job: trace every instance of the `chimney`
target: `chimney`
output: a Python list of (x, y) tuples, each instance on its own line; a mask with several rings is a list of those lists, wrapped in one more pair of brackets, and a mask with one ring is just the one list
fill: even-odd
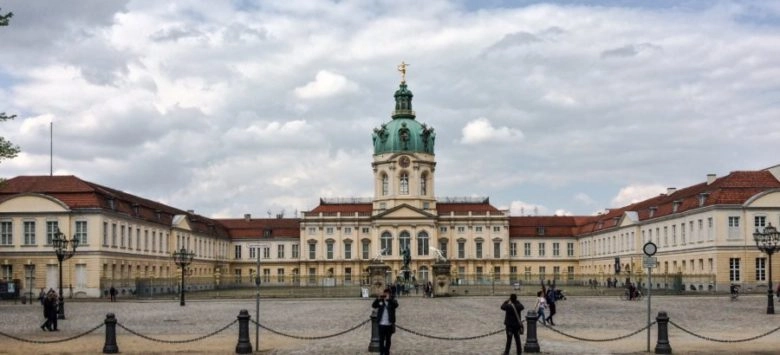
[(716, 179), (716, 174), (707, 174), (707, 184), (709, 185), (713, 183)]
[(676, 193), (676, 188), (674, 187), (668, 187), (667, 190), (667, 195), (670, 195), (674, 193), (675, 191)]
[(251, 220), (251, 214), (247, 214), (249, 213), (245, 214), (244, 215), (244, 219), (247, 223), (248, 222)]

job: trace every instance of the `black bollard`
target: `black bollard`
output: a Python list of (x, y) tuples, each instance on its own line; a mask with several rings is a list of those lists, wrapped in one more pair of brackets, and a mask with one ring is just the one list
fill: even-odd
[(666, 312), (660, 311), (656, 317), (658, 330), (657, 335), (657, 343), (655, 349), (655, 354), (672, 354), (672, 349), (669, 342), (668, 333), (668, 328), (669, 318)]
[(537, 326), (538, 314), (536, 310), (528, 310), (526, 317), (526, 342), (524, 346), (524, 351), (528, 353), (540, 353), (540, 348), (537, 337)]
[(236, 348), (236, 354), (247, 354), (252, 353), (252, 345), (250, 341), (249, 334), (249, 320), (252, 318), (247, 310), (241, 310), (238, 316), (239, 326), (239, 335), (238, 342)]
[(108, 313), (104, 322), (106, 330), (106, 334), (105, 341), (103, 349), (103, 353), (108, 354), (115, 353), (119, 352), (118, 346), (116, 340), (116, 327), (117, 321), (113, 313)]
[(379, 352), (379, 345), (378, 326), (377, 311), (375, 308), (372, 312), (370, 317), (372, 326), (371, 331), (371, 338), (368, 349), (369, 352)]

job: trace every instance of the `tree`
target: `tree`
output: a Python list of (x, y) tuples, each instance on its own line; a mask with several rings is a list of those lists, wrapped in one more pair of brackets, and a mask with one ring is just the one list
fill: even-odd
[[(20, 150), (18, 146), (15, 145), (11, 142), (0, 136), (0, 162), (4, 159), (10, 159), (16, 157)], [(5, 113), (0, 113), (0, 122), (12, 119), (16, 117), (16, 115), (7, 116)]]
[(8, 26), (10, 18), (13, 17), (13, 13), (11, 12), (7, 13), (9, 14), (3, 15), (0, 14), (0, 26)]
[[(20, 150), (19, 147), (13, 144), (9, 141), (2, 137), (0, 137), (0, 162), (4, 159), (8, 159), (16, 157)], [(11, 11), (5, 15), (0, 14), (0, 26), (7, 26), (11, 17), (14, 15)], [(0, 115), (0, 122), (12, 119), (16, 117), (16, 115), (7, 116), (3, 111)]]

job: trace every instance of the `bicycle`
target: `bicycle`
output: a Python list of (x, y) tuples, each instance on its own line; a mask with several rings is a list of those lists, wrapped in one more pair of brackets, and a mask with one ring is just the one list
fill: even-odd
[(619, 296), (621, 300), (625, 301), (629, 300), (634, 301), (638, 301), (642, 299), (643, 297), (642, 292), (638, 290), (634, 291), (636, 292), (633, 298), (632, 299), (629, 295), (629, 290), (625, 290), (625, 292)]

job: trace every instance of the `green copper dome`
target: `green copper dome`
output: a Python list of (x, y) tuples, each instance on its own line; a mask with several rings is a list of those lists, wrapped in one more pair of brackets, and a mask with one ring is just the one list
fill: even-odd
[(415, 120), (415, 113), (412, 109), (412, 100), (413, 94), (407, 87), (405, 81), (402, 81), (399, 88), (394, 94), (396, 103), (392, 117), (392, 121), (384, 124), (379, 128), (375, 128), (373, 133), (374, 155), (397, 152), (414, 152), (434, 154), (434, 144), (435, 136), (434, 129)]

